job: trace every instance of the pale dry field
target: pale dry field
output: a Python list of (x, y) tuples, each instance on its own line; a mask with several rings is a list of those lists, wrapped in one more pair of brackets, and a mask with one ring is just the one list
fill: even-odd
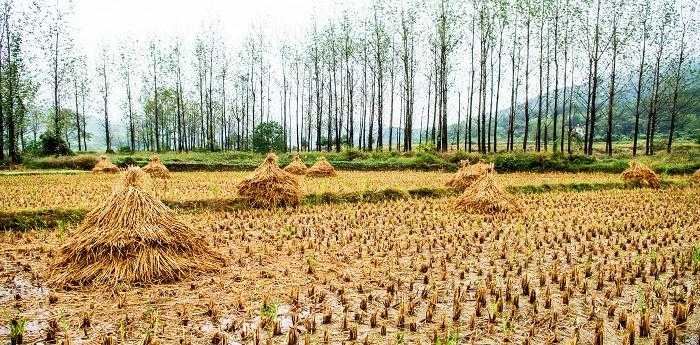
[[(405, 200), (392, 202), (306, 206), (293, 209), (185, 212), (179, 216), (209, 236), (214, 247), (229, 259), (222, 271), (175, 284), (144, 287), (117, 286), (63, 291), (44, 284), (53, 254), (73, 233), (76, 227), (4, 234), (0, 238), (0, 316), (18, 312), (28, 320), (26, 341), (35, 342), (45, 336), (50, 320), (57, 320), (73, 343), (94, 343), (110, 332), (120, 343), (141, 344), (148, 334), (163, 344), (211, 344), (214, 335), (226, 337), (230, 343), (288, 344), (289, 333), (295, 331), (301, 345), (306, 336), (315, 345), (327, 338), (330, 344), (352, 343), (351, 338), (373, 344), (430, 344), (436, 335), (459, 334), (459, 344), (522, 344), (528, 338), (531, 344), (564, 343), (579, 334), (579, 344), (591, 344), (598, 324), (605, 344), (620, 344), (633, 331), (638, 343), (651, 343), (656, 336), (665, 344), (669, 333), (675, 332), (679, 344), (695, 344), (700, 327), (698, 308), (700, 276), (700, 192), (692, 188), (658, 190), (612, 190), (592, 192), (555, 192), (519, 196), (523, 213), (486, 217), (458, 212), (452, 207), (455, 197)], [(536, 176), (502, 174), (504, 180), (532, 183)], [(640, 323), (648, 317), (650, 337), (640, 338)], [(87, 180), (95, 179), (109, 185), (108, 177), (79, 176)], [(674, 310), (692, 310), (684, 320)], [(542, 175), (540, 179), (557, 181), (563, 177)], [(370, 180), (378, 174), (355, 174)], [(207, 174), (186, 174), (196, 180)], [(238, 174), (213, 174), (223, 179)], [(392, 180), (407, 187), (413, 182)], [(0, 336), (6, 335), (7, 329), (0, 327)], [(415, 172), (412, 177), (431, 176)], [(88, 318), (90, 327), (80, 327)]]
[[(120, 174), (109, 175), (85, 173), (67, 175), (53, 174), (0, 176), (0, 210), (5, 212), (23, 210), (63, 208), (80, 208), (89, 209), (105, 199), (120, 180)], [(393, 188), (406, 190), (420, 188), (442, 188), (453, 173), (408, 171), (404, 172), (363, 172), (339, 171), (336, 178), (319, 178), (299, 177), (300, 185), (304, 194), (323, 193), (323, 192), (342, 193)], [(250, 172), (187, 172), (183, 173), (173, 173), (162, 199), (174, 201), (184, 201), (232, 198), (236, 196), (236, 186)], [(622, 182), (618, 174), (592, 173), (503, 173), (496, 177), (503, 186), (515, 186), (582, 182), (595, 183)], [(686, 177), (674, 177), (669, 180), (680, 180)]]

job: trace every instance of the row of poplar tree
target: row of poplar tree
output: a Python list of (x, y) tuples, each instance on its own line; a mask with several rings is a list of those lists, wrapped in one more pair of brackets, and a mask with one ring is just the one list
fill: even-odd
[(0, 18), (0, 160), (20, 161), (20, 153), (36, 147), (42, 137), (63, 142), (74, 151), (95, 148), (139, 150), (247, 150), (255, 127), (273, 120), (281, 125), (287, 150), (340, 150), (344, 146), (370, 150), (412, 150), (415, 144), (433, 145), (440, 151), (459, 149), (482, 152), (525, 150), (593, 153), (594, 143), (605, 142), (605, 153), (612, 154), (615, 141), (630, 139), (633, 153), (653, 154), (658, 134), (669, 152), (678, 134), (692, 136), (698, 125), (698, 77), (695, 57), (697, 13), (691, 0), (487, 0), (373, 1), (367, 5), (345, 4), (329, 18), (311, 17), (302, 34), (271, 33), (264, 23), (254, 25), (241, 44), (232, 48), (219, 25), (210, 25), (191, 40), (162, 36), (145, 40), (129, 38), (104, 46), (93, 60), (74, 41), (70, 6), (38, 1), (21, 5), (5, 0)]

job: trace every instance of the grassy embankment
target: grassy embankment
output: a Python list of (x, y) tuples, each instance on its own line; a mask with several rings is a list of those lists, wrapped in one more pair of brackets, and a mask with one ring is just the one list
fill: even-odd
[[(675, 144), (673, 153), (668, 154), (661, 150), (654, 156), (639, 155), (633, 158), (629, 153), (629, 149), (622, 145), (611, 158), (597, 151), (593, 156), (560, 154), (526, 152), (501, 153), (484, 155), (459, 151), (453, 151), (445, 153), (423, 152), (367, 152), (351, 149), (347, 149), (340, 152), (301, 152), (301, 157), (309, 166), (320, 156), (325, 156), (337, 169), (365, 171), (380, 170), (436, 170), (455, 171), (460, 160), (475, 162), (481, 159), (494, 163), (497, 171), (506, 172), (526, 171), (535, 172), (559, 171), (566, 172), (596, 172), (619, 173), (626, 169), (630, 160), (634, 159), (648, 165), (660, 174), (689, 174), (700, 168), (700, 144), (688, 143)], [(164, 152), (160, 154), (162, 160), (171, 171), (231, 171), (252, 170), (261, 163), (265, 155), (248, 152), (224, 151), (220, 152)], [(28, 169), (49, 169), (88, 170), (92, 168), (99, 153), (95, 152), (71, 156), (26, 158), (22, 168)], [(112, 162), (123, 167), (130, 165), (146, 165), (151, 152), (136, 152), (134, 153), (117, 153), (109, 155)], [(291, 154), (281, 153), (279, 163), (284, 167), (291, 159)]]

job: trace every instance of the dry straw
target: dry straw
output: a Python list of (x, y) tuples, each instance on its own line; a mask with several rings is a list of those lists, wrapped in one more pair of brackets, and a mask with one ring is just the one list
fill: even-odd
[(333, 166), (327, 161), (325, 157), (321, 156), (315, 163), (315, 164), (308, 169), (306, 173), (307, 176), (316, 177), (323, 177), (336, 176), (336, 172)]
[(488, 173), (496, 171), (493, 163), (489, 164), (481, 160), (475, 164), (470, 165), (468, 161), (460, 161), (460, 168), (446, 184), (446, 186), (457, 190), (463, 190), (468, 187), (482, 176)]
[(624, 182), (633, 185), (643, 187), (660, 188), (660, 177), (651, 169), (645, 165), (641, 163), (634, 161), (630, 161), (629, 166), (621, 175)]
[(191, 228), (177, 218), (174, 212), (143, 189), (145, 174), (139, 167), (129, 167), (124, 174), (122, 187), (111, 195), (103, 204), (89, 213), (79, 227), (75, 238), (61, 248), (52, 269), (51, 281), (62, 286), (82, 286), (91, 284), (102, 285), (128, 284), (141, 285), (172, 282), (200, 273), (218, 270), (224, 262), (223, 257), (211, 249), (204, 236)]
[(112, 163), (106, 155), (101, 155), (92, 170), (93, 173), (115, 173), (119, 171), (118, 167)]
[(279, 168), (277, 161), (277, 156), (273, 153), (269, 153), (263, 163), (249, 176), (239, 183), (238, 188), (238, 194), (240, 198), (247, 200), (251, 206), (260, 207), (295, 206), (300, 203), (301, 195), (299, 184), (295, 176)]
[(149, 174), (151, 177), (161, 179), (170, 179), (169, 171), (163, 163), (158, 155), (154, 155), (150, 157), (150, 161), (143, 167), (143, 171)]
[(509, 213), (519, 211), (520, 207), (516, 200), (501, 187), (495, 179), (495, 172), (487, 172), (466, 188), (457, 200), (456, 204), (457, 208), (469, 212), (485, 214)]
[(298, 153), (294, 155), (292, 160), (283, 170), (289, 173), (299, 175), (303, 175), (307, 172), (307, 168), (306, 164), (302, 161)]

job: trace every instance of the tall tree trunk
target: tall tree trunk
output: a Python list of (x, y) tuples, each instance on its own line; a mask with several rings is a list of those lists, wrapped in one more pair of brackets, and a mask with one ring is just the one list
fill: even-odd
[(543, 42), (544, 14), (544, 8), (542, 14), (542, 18), (540, 18), (540, 25), (539, 36), (540, 40), (539, 44), (540, 48), (539, 55), (539, 83), (538, 108), (536, 129), (536, 133), (535, 148), (538, 153), (541, 149), (542, 115), (543, 87), (543, 56), (544, 58), (543, 50), (544, 46)]
[(104, 104), (104, 122), (105, 132), (106, 152), (112, 152), (111, 143), (109, 122), (108, 111), (108, 85), (106, 67), (106, 61), (103, 61), (102, 76), (103, 74), (104, 90), (103, 98)]
[[(552, 117), (553, 122), (552, 137), (552, 151), (555, 152), (557, 151), (557, 140), (562, 140), (557, 137), (557, 124), (559, 108), (558, 104), (559, 96), (559, 71), (558, 48), (558, 42), (559, 44), (558, 35), (559, 11), (559, 5), (557, 2), (556, 7), (554, 29), (554, 58), (555, 72), (554, 101), (554, 105)], [(566, 65), (564, 69), (566, 76)], [(563, 140), (563, 129), (561, 133)], [(564, 85), (567, 83), (564, 81)], [(562, 118), (562, 123), (564, 122)]]
[(685, 45), (685, 36), (687, 28), (687, 23), (682, 23), (683, 27), (681, 35), (680, 44), (680, 49), (675, 81), (672, 103), (671, 107), (670, 116), (669, 132), (667, 144), (667, 153), (671, 153), (672, 145), (675, 132), (676, 128), (676, 119), (678, 115), (679, 111), (678, 106), (678, 101), (679, 91), (682, 79), (682, 66), (684, 61)]
[(635, 156), (637, 155), (638, 143), (639, 129), (640, 111), (641, 99), (645, 61), (647, 30), (647, 23), (645, 18), (642, 23), (643, 26), (642, 31), (642, 43), (641, 60), (639, 68), (637, 86), (636, 94), (635, 115), (635, 121), (633, 133), (633, 138), (632, 155)]
[(610, 84), (608, 100), (607, 128), (606, 139), (606, 152), (608, 156), (612, 156), (613, 151), (612, 146), (613, 115), (614, 100), (615, 94), (616, 68), (616, 63), (618, 51), (617, 28), (617, 19), (612, 19), (614, 20), (612, 36), (612, 62), (610, 80)]
[(470, 91), (468, 105), (467, 135), (469, 139), (465, 139), (465, 145), (468, 152), (472, 152), (472, 110), (473, 102), (474, 80), (475, 75), (474, 62), (474, 49), (475, 27), (475, 20), (473, 16), (472, 21), (472, 28), (471, 32), (472, 38), (470, 46), (471, 58), (471, 72)]
[(601, 0), (597, 0), (597, 11), (595, 28), (594, 43), (593, 64), (591, 93), (590, 116), (588, 136), (589, 134), (587, 154), (592, 156), (593, 151), (595, 132), (597, 105), (598, 74), (598, 68), (600, 56), (599, 53), (599, 26), (600, 8)]
[(157, 61), (155, 49), (155, 45), (152, 46), (153, 72), (153, 80), (154, 102), (154, 117), (155, 139), (155, 146), (156, 152), (160, 152), (160, 129), (159, 125), (160, 120), (159, 117), (157, 81)]
[(530, 33), (530, 18), (529, 7), (526, 22), (526, 31), (527, 29), (526, 38), (526, 69), (524, 78), (525, 80), (525, 90), (524, 119), (525, 117), (524, 124), (523, 151), (527, 151), (527, 146), (529, 130), (529, 67)]
[(505, 23), (501, 23), (501, 27), (499, 35), (498, 65), (497, 80), (495, 110), (494, 115), (493, 138), (493, 151), (494, 153), (498, 152), (497, 145), (497, 135), (498, 123), (499, 103), (500, 98), (501, 78), (501, 65), (503, 42), (503, 34), (505, 27)]

